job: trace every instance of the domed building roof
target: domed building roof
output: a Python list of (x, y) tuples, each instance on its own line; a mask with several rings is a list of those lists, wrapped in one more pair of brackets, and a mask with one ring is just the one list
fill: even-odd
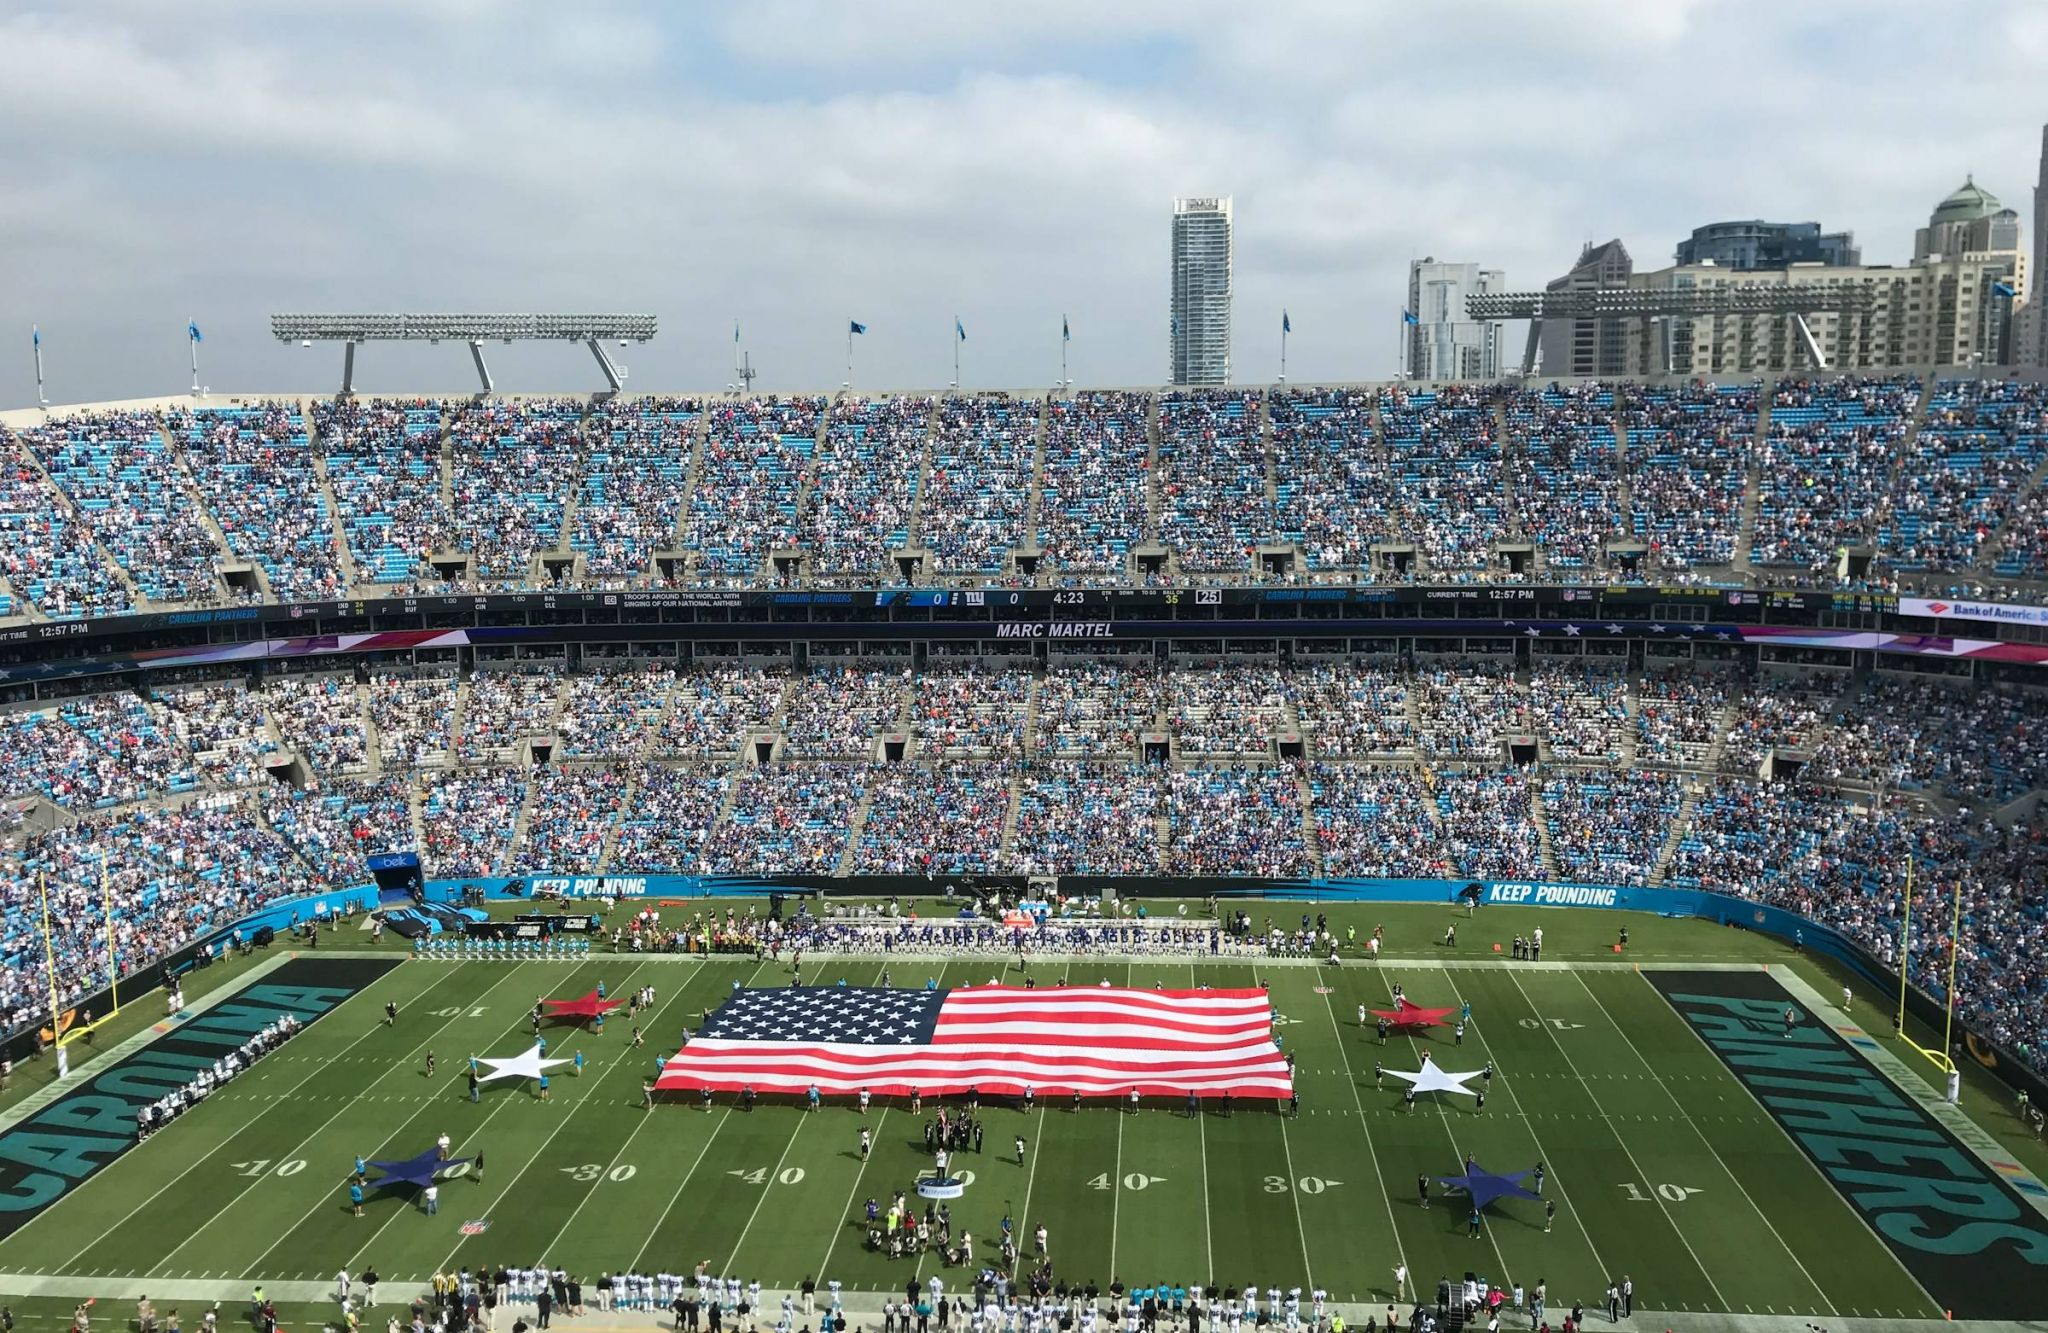
[(1940, 226), (1948, 223), (1972, 221), (1993, 216), (2004, 210), (2004, 205), (1993, 195), (1974, 184), (1973, 178), (1966, 177), (1965, 183), (1948, 196), (1937, 206), (1930, 219), (1930, 226)]

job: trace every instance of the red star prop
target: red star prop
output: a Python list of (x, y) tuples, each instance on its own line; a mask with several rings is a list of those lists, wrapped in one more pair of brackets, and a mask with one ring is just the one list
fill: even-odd
[(1424, 1028), (1442, 1024), (1452, 1014), (1458, 1010), (1456, 1006), (1433, 1008), (1414, 1005), (1404, 995), (1395, 1009), (1386, 1011), (1370, 1010), (1376, 1017), (1385, 1018), (1391, 1028)]
[(553, 1019), (584, 1020), (600, 1017), (611, 1010), (622, 1006), (624, 1002), (600, 997), (598, 991), (594, 990), (584, 996), (566, 1000), (547, 1000), (543, 1002), (547, 1011), (545, 1016)]

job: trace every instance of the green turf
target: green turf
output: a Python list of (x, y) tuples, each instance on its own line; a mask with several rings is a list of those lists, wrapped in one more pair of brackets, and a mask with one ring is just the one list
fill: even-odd
[[(1467, 1270), (1525, 1286), (1547, 1279), (1554, 1306), (1596, 1301), (1609, 1276), (1630, 1275), (1646, 1310), (1939, 1316), (1917, 1285), (1661, 998), (1632, 970), (1436, 967), (1442, 908), (1328, 909), (1337, 921), (1389, 922), (1395, 961), (1338, 968), (1050, 960), (1034, 968), (1042, 982), (1248, 985), (1267, 980), (1303, 1098), (1298, 1120), (1266, 1104), (1188, 1117), (1181, 1105), (985, 1107), (986, 1151), (955, 1158), (975, 1179), (953, 1213), (987, 1257), (1006, 1213), (1024, 1236), (1042, 1221), (1068, 1279), (1327, 1287), (1358, 1316), (1389, 1301), (1396, 1263), (1410, 1268), (1410, 1297)], [(640, 1083), (734, 984), (787, 985), (788, 969), (742, 957), (682, 962), (603, 954), (580, 964), (410, 963), (393, 972), (0, 1244), (0, 1273), (213, 1279), (229, 1284), (324, 1278), (375, 1263), (397, 1296), (433, 1270), (547, 1260), (591, 1276), (608, 1269), (710, 1267), (781, 1288), (829, 1275), (857, 1292), (897, 1288), (937, 1260), (891, 1262), (863, 1250), (860, 1203), (905, 1185), (925, 1166), (920, 1119), (901, 1106), (874, 1108), (875, 1154), (863, 1165), (854, 1150), (862, 1117), (850, 1106), (699, 1109), (692, 1097), (643, 1111)], [(523, 1047), (534, 997), (588, 990), (601, 976), (615, 995), (649, 982), (660, 989), (644, 1050), (630, 1050), (630, 1022), (613, 1021), (604, 1036), (553, 1035), (553, 1053), (586, 1052), (586, 1074), (556, 1076), (552, 1102), (500, 1085), (473, 1106), (463, 1092), (464, 1057)], [(1471, 1003), (1476, 1022), (1455, 1054), (1447, 1032), (1432, 1042), (1451, 1068), (1495, 1062), (1486, 1110), (1459, 1099), (1405, 1113), (1394, 1082), (1375, 1089), (1372, 1064), (1414, 1068), (1416, 1042), (1379, 1043), (1355, 1018), (1358, 1005), (1384, 1005), (1395, 979), (1420, 1003)], [(414, 1154), (445, 1130), (463, 1153), (486, 1152), (484, 1178), (448, 1182), (435, 1218), (387, 1198), (353, 1218), (343, 1189), (351, 1157)], [(1463, 1210), (1415, 1203), (1415, 1176), (1453, 1173), (1466, 1152), (1495, 1170), (1545, 1162), (1558, 1215), (1547, 1233), (1537, 1204), (1504, 1202), (1480, 1239), (1467, 1238)], [(1490, 959), (1490, 943), (1542, 922), (1550, 961), (1612, 959), (1614, 916), (1490, 908), (1461, 929), (1460, 961)], [(1760, 937), (1698, 923), (1630, 916), (1634, 957), (1691, 961), (1785, 960), (1784, 950)], [(943, 966), (896, 959), (895, 984), (983, 982), (996, 964), (984, 959)], [(879, 960), (806, 962), (804, 981), (874, 983)], [(2010, 1142), (2012, 1130), (1995, 1110), (1978, 1118)], [(381, 1022), (387, 998), (403, 1006), (395, 1028)], [(489, 1219), (483, 1236), (458, 1233), (467, 1219)], [(1840, 986), (1802, 960), (1825, 994)], [(1021, 1132), (1030, 1146), (1020, 1167), (1011, 1142)]]

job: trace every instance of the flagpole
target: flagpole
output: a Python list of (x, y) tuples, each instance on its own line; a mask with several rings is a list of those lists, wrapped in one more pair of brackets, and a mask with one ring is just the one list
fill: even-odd
[(1289, 331), (1284, 320), (1280, 346), (1280, 365), (1279, 382), (1284, 384), (1286, 380), (1287, 344)]
[(39, 406), (47, 408), (48, 402), (45, 391), (44, 368), (39, 326), (32, 326), (32, 341), (34, 353), (35, 373)]
[(188, 341), (192, 377), (191, 394), (195, 399), (201, 396), (201, 389), (197, 356), (198, 338), (191, 336), (191, 330), (196, 328), (196, 319), (188, 320)]
[(849, 319), (846, 337), (846, 373), (843, 388), (850, 389), (853, 357), (853, 342), (852, 321)]
[(1063, 313), (1062, 320), (1062, 332), (1060, 358), (1061, 368), (1061, 387), (1064, 392), (1068, 387), (1068, 345), (1070, 341), (1070, 327), (1067, 315)]
[(953, 370), (952, 387), (957, 390), (960, 386), (960, 346), (962, 339), (958, 334), (958, 324), (956, 319), (956, 335), (953, 340)]

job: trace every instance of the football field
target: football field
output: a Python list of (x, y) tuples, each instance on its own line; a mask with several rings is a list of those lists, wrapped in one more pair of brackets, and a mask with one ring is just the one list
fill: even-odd
[[(1903, 1262), (1642, 970), (1619, 961), (1525, 964), (1486, 958), (1338, 966), (1052, 958), (1032, 965), (1039, 985), (1270, 986), (1278, 1036), (1297, 1061), (1298, 1117), (1276, 1103), (1142, 1106), (984, 1101), (985, 1151), (955, 1156), (954, 1229), (970, 1231), (985, 1262), (1007, 1216), (1023, 1238), (1044, 1224), (1059, 1275), (1070, 1282), (1325, 1288), (1356, 1321), (1398, 1299), (1433, 1301), (1440, 1276), (1548, 1287), (1552, 1311), (1599, 1303), (1608, 1280), (1629, 1276), (1643, 1311), (1938, 1318), (1958, 1300)], [(709, 1269), (778, 1290), (835, 1279), (851, 1292), (886, 1292), (939, 1270), (937, 1254), (892, 1261), (865, 1248), (864, 1200), (887, 1200), (929, 1168), (921, 1116), (900, 1102), (860, 1111), (829, 1099), (823, 1111), (682, 1095), (643, 1108), (642, 1082), (735, 986), (788, 986), (788, 964), (597, 955), (582, 963), (400, 962), (321, 950), (323, 967), (365, 970), (354, 993), (193, 1111), (25, 1218), (0, 1243), (0, 1274), (29, 1294), (134, 1296), (148, 1280), (173, 1297), (243, 1300), (258, 1282), (290, 1300), (313, 1302), (339, 1271), (379, 1270), (388, 1299), (412, 1295), (432, 1272), (548, 1262), (593, 1281), (601, 1272)], [(549, 1027), (550, 1055), (585, 1055), (583, 1071), (555, 1070), (546, 1102), (521, 1080), (488, 1083), (474, 1105), (464, 1083), (467, 1056), (510, 1056), (529, 1045), (535, 998), (582, 994), (602, 979), (613, 997), (651, 983), (658, 995), (638, 1050), (622, 1013), (599, 1035)], [(361, 1218), (345, 1193), (354, 1158), (407, 1158), (428, 1150), (442, 1132), (484, 1169), (445, 1181), (435, 1216), (404, 1195), (372, 1193)], [(1459, 1175), (1468, 1154), (1494, 1173), (1544, 1166), (1546, 1200), (1503, 1199), (1473, 1237), (1466, 1208), (1432, 1181), (1428, 1207), (1418, 1201), (1417, 1176)], [(804, 983), (875, 985), (887, 965), (896, 985), (982, 985), (1003, 963), (831, 958), (803, 965)], [(1474, 1022), (1459, 1045), (1447, 1028), (1381, 1045), (1359, 1007), (1386, 1007), (1395, 980), (1420, 1005), (1470, 1005)], [(1494, 1066), (1487, 1100), (1427, 1093), (1412, 1112), (1374, 1066), (1415, 1070), (1423, 1047), (1451, 1071)], [(856, 1149), (865, 1123), (876, 1147), (865, 1163)], [(36, 1151), (62, 1156), (63, 1146), (45, 1134)], [(1685, 971), (1689, 990), (1716, 973)], [(1779, 983), (1750, 966), (1744, 982)]]

